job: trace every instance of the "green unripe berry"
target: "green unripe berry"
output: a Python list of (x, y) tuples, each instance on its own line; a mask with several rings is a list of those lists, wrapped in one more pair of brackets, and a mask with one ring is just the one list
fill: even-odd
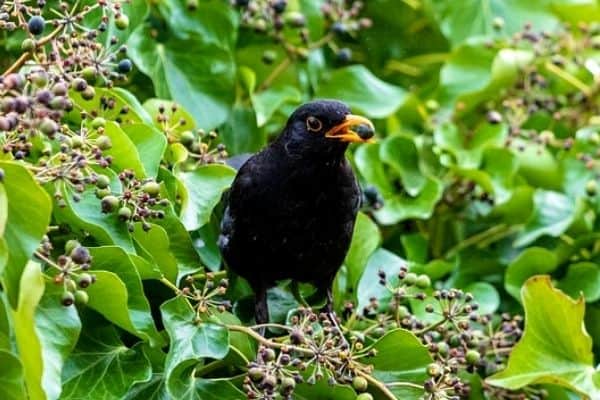
[(81, 72), (83, 79), (84, 79), (89, 83), (94, 83), (96, 80), (97, 75), (97, 71), (95, 67), (89, 66), (84, 68)]
[(431, 283), (429, 276), (425, 275), (419, 275), (416, 281), (416, 286), (421, 289), (425, 289), (429, 287), (430, 287)]
[(356, 398), (356, 400), (374, 400), (373, 396), (371, 394), (367, 393), (360, 393)]
[(107, 213), (112, 212), (119, 204), (119, 200), (116, 196), (110, 195), (109, 195), (102, 198), (101, 203), (102, 212)]
[(40, 88), (46, 86), (48, 82), (48, 74), (44, 71), (39, 71), (32, 74), (31, 79), (32, 83), (37, 87)]
[(40, 123), (39, 128), (41, 132), (48, 136), (51, 136), (55, 134), (59, 129), (59, 127), (57, 123), (53, 120), (49, 118), (44, 118), (42, 122)]
[(104, 175), (99, 175), (97, 178), (96, 182), (96, 186), (101, 189), (104, 189), (108, 187), (110, 183), (110, 180), (108, 176)]
[(368, 382), (364, 377), (360, 376), (356, 376), (352, 381), (352, 385), (355, 390), (359, 392), (364, 392), (367, 390), (368, 386)]
[(427, 374), (432, 377), (437, 377), (441, 375), (442, 371), (441, 367), (437, 364), (436, 363), (432, 363), (428, 365), (427, 370)]
[(188, 147), (194, 142), (195, 137), (192, 131), (183, 131), (180, 137), (180, 143), (185, 146)]
[(160, 184), (156, 182), (152, 181), (148, 182), (147, 182), (142, 186), (142, 190), (146, 193), (152, 197), (156, 197), (159, 194), (160, 190)]
[(248, 375), (252, 381), (256, 382), (260, 381), (264, 378), (264, 374), (262, 370), (261, 369), (257, 367), (253, 367), (248, 370)]
[(75, 90), (79, 92), (83, 92), (88, 86), (87, 81), (82, 78), (75, 78), (71, 83), (71, 87)]
[(23, 41), (21, 45), (21, 50), (25, 52), (28, 52), (33, 50), (34, 48), (35, 50), (35, 43), (33, 39), (28, 38), (24, 40)]
[(128, 28), (129, 24), (129, 18), (124, 14), (120, 14), (115, 20), (115, 26), (120, 30), (124, 30)]
[(81, 246), (81, 245), (77, 240), (71, 239), (72, 240), (68, 240), (65, 244), (65, 252), (66, 254), (70, 254), (75, 248)]
[(91, 86), (87, 86), (83, 91), (81, 94), (82, 98), (85, 100), (90, 100), (94, 98), (95, 96), (95, 89)]
[(61, 299), (61, 303), (65, 306), (70, 306), (74, 303), (75, 299), (74, 294), (68, 291), (66, 292), (64, 292)]
[(447, 356), (449, 351), (449, 347), (447, 343), (443, 342), (441, 342), (437, 344), (438, 348), (438, 353), (443, 356)]
[(478, 363), (481, 357), (481, 356), (479, 352), (475, 350), (468, 350), (465, 356), (466, 361), (470, 364), (472, 365)]
[(87, 292), (82, 290), (76, 290), (74, 296), (75, 302), (80, 305), (85, 305), (87, 304), (89, 300), (89, 296)]
[(286, 377), (282, 379), (281, 384), (281, 389), (282, 393), (288, 393), (294, 390), (296, 383), (294, 379), (290, 377)]
[(84, 142), (81, 136), (75, 136), (71, 137), (71, 147), (75, 149), (80, 148), (83, 146)]
[(78, 283), (79, 287), (83, 288), (87, 288), (92, 282), (92, 278), (90, 274), (86, 273), (82, 273), (79, 277), (78, 279)]
[(271, 50), (267, 50), (263, 53), (262, 58), (262, 62), (268, 65), (269, 65), (273, 63), (277, 57), (277, 55), (275, 51)]
[(97, 130), (97, 129), (105, 127), (106, 123), (106, 121), (104, 118), (100, 117), (97, 117), (92, 120), (91, 125), (92, 128)]
[(99, 189), (96, 189), (95, 194), (98, 199), (101, 199), (111, 194), (111, 192), (110, 188), (101, 189), (97, 188)]
[(273, 361), (275, 360), (276, 356), (276, 354), (274, 350), (269, 348), (266, 348), (263, 353), (263, 359), (268, 362)]
[(118, 212), (118, 216), (120, 220), (125, 221), (131, 219), (132, 213), (131, 209), (128, 207), (121, 207)]
[(585, 189), (588, 196), (595, 196), (597, 193), (598, 189), (598, 185), (596, 180), (589, 180), (586, 184)]
[(414, 285), (417, 281), (418, 277), (417, 274), (410, 272), (406, 274), (404, 280), (403, 278), (403, 282), (410, 286)]
[(108, 136), (102, 135), (103, 136), (99, 136), (96, 140), (96, 145), (102, 150), (107, 150), (111, 148), (112, 148), (112, 142), (110, 138)]
[(262, 384), (267, 390), (271, 390), (275, 388), (277, 384), (277, 378), (273, 375), (268, 375), (262, 380)]
[(500, 17), (496, 17), (493, 21), (493, 25), (494, 29), (499, 30), (500, 30), (504, 27), (505, 23), (504, 19)]
[(406, 306), (399, 306), (398, 309), (398, 315), (401, 319), (409, 317), (411, 315), (410, 312)]

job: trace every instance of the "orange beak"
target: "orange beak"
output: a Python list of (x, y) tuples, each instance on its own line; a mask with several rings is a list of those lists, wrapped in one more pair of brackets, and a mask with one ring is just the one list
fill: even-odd
[(360, 143), (372, 143), (376, 141), (373, 138), (375, 131), (373, 123), (368, 119), (364, 117), (351, 114), (346, 116), (345, 120), (328, 131), (325, 135), (326, 138), (337, 139), (345, 142)]

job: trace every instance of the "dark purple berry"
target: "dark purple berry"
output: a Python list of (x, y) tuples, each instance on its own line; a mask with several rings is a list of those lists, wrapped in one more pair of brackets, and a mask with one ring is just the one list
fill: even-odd
[(28, 31), (34, 35), (38, 35), (41, 34), (44, 30), (45, 24), (45, 20), (40, 16), (34, 16), (29, 20), (28, 25)]
[(131, 71), (133, 66), (131, 61), (128, 59), (124, 59), (120, 61), (117, 68), (120, 73), (127, 73)]

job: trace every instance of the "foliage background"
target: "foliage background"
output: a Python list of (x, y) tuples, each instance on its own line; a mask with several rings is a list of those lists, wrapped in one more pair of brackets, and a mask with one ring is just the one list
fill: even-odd
[[(466, 376), (472, 387), (470, 398), (509, 398), (510, 392), (493, 392), (489, 384), (509, 391), (542, 384), (552, 399), (600, 398), (600, 378), (596, 365), (600, 347), (600, 252), (597, 185), (600, 136), (600, 4), (591, 0), (533, 0), (529, 1), (367, 0), (359, 16), (373, 20), (371, 28), (338, 34), (321, 14), (322, 0), (289, 0), (288, 19), (304, 14), (309, 44), (299, 42), (297, 29), (285, 29), (285, 43), (294, 43), (292, 51), (247, 24), (240, 9), (220, 0), (152, 0), (122, 4), (129, 25), (117, 31), (111, 19), (105, 39), (114, 34), (127, 45), (127, 55), (135, 66), (118, 89), (96, 87), (96, 97), (88, 102), (75, 92), (70, 95), (77, 108), (103, 117), (112, 142), (111, 186), (116, 193), (123, 189), (115, 173), (133, 169), (138, 178), (160, 181), (160, 196), (170, 200), (163, 219), (149, 220), (148, 233), (136, 222), (131, 231), (112, 214), (102, 213), (92, 187), (72, 202), (73, 188), (58, 181), (40, 182), (31, 171), (37, 156), (32, 153), (26, 165), (9, 151), (0, 155), (0, 270), (2, 281), (0, 316), (0, 396), (7, 399), (244, 398), (240, 376), (256, 352), (256, 342), (245, 333), (223, 327), (251, 323), (251, 293), (244, 283), (234, 279), (226, 297), (233, 303), (232, 313), (200, 314), (174, 293), (190, 273), (204, 280), (208, 271), (224, 277), (216, 244), (221, 207), (219, 201), (236, 172), (219, 162), (223, 151), (208, 153), (199, 143), (215, 148), (222, 142), (230, 155), (257, 151), (278, 133), (293, 108), (312, 98), (338, 98), (376, 122), (379, 142), (352, 148), (348, 155), (367, 191), (365, 211), (359, 217), (352, 248), (335, 284), (335, 301), (339, 312), (349, 300), (361, 311), (375, 296), (384, 304), (390, 299), (378, 283), (379, 269), (394, 277), (405, 264), (415, 273), (428, 275), (437, 289), (454, 287), (474, 294), (483, 314), (525, 314), (525, 335), (514, 350), (506, 369), (482, 384), (486, 374)], [(65, 308), (59, 302), (65, 288), (53, 283), (48, 261), (32, 256), (47, 232), (53, 245), (52, 260), (62, 253), (65, 241), (76, 238), (89, 249), (97, 281), (87, 289), (88, 304)], [(389, 350), (375, 363), (385, 372), (422, 385), (430, 357), (412, 334), (396, 333), (396, 351)], [(348, 384), (330, 389), (324, 381), (297, 388), (296, 398), (356, 398), (356, 393)], [(273, 320), (284, 324), (288, 311), (298, 306), (285, 283), (269, 295)], [(3, 31), (1, 69), (6, 70), (20, 55), (25, 33)], [(413, 316), (434, 323), (421, 305), (411, 303)], [(185, 131), (193, 131), (196, 149), (182, 145)], [(101, 95), (117, 102), (115, 110), (101, 107)], [(219, 131), (216, 139), (198, 136), (197, 129)], [(82, 120), (75, 113), (65, 116), (65, 123), (78, 125)], [(426, 396), (422, 390), (398, 395), (400, 399)], [(125, 106), (130, 110), (125, 118), (114, 111)], [(53, 195), (57, 189), (64, 195), (64, 204)], [(0, 131), (0, 142), (6, 143), (9, 134)], [(414, 353), (405, 364), (395, 361)], [(179, 105), (172, 113), (170, 99)]]

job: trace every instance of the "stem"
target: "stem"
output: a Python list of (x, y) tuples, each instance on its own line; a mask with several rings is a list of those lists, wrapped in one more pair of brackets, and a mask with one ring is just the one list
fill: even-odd
[(279, 65), (277, 65), (265, 80), (264, 80), (259, 89), (259, 91), (267, 89), (279, 75), (283, 73), (291, 64), (291, 59), (288, 55)]
[(460, 251), (466, 248), (476, 244), (484, 240), (489, 237), (497, 234), (509, 228), (506, 224), (501, 224), (492, 227), (482, 232), (480, 232), (462, 241), (449, 250), (446, 254), (444, 258), (448, 259), (453, 257)]
[(225, 325), (229, 330), (244, 333), (258, 341), (260, 343), (266, 346), (279, 349), (284, 348), (293, 351), (305, 354), (310, 356), (314, 356), (315, 354), (312, 350), (299, 347), (292, 345), (285, 344), (274, 342), (265, 338), (250, 328), (244, 326), (238, 325)]
[(207, 364), (206, 364), (199, 368), (194, 371), (194, 377), (201, 377), (210, 373), (228, 364), (222, 359), (219, 360), (216, 360)]
[[(28, 60), (32, 53), (33, 52), (29, 51), (24, 53), (1, 75), (6, 76), (16, 71)], [(52, 40), (64, 27), (60, 26), (53, 31), (49, 34), (36, 42), (36, 48), (43, 46)]]
[(160, 279), (160, 281), (168, 287), (175, 291), (176, 294), (178, 294), (181, 292), (180, 289), (167, 279), (166, 277), (162, 276)]
[(592, 89), (587, 85), (576, 77), (552, 63), (548, 61), (545, 64), (546, 69), (553, 74), (567, 82), (576, 88), (582, 91), (586, 97), (590, 97), (592, 93)]
[(227, 277), (227, 271), (225, 270), (222, 270), (214, 272), (206, 273), (205, 272), (192, 275), (192, 277), (196, 280), (206, 280), (208, 274), (212, 275), (213, 279), (219, 279)]
[(408, 382), (394, 382), (386, 384), (386, 386), (391, 387), (409, 387), (417, 389), (422, 390), (424, 389), (422, 385), (420, 385)]
[(433, 324), (423, 328), (423, 329), (413, 332), (416, 336), (419, 336), (423, 334), (436, 328), (446, 322), (448, 320), (445, 318), (442, 319)]
[(356, 371), (357, 375), (361, 376), (367, 380), (371, 385), (379, 389), (388, 399), (393, 400), (397, 400), (396, 396), (389, 390), (385, 384), (372, 377), (370, 374), (365, 373), (361, 371)]
[(41, 253), (40, 252), (36, 250), (34, 253), (35, 256), (43, 261), (47, 264), (51, 266), (60, 270), (62, 270), (62, 268), (56, 264), (56, 263), (49, 259)]

